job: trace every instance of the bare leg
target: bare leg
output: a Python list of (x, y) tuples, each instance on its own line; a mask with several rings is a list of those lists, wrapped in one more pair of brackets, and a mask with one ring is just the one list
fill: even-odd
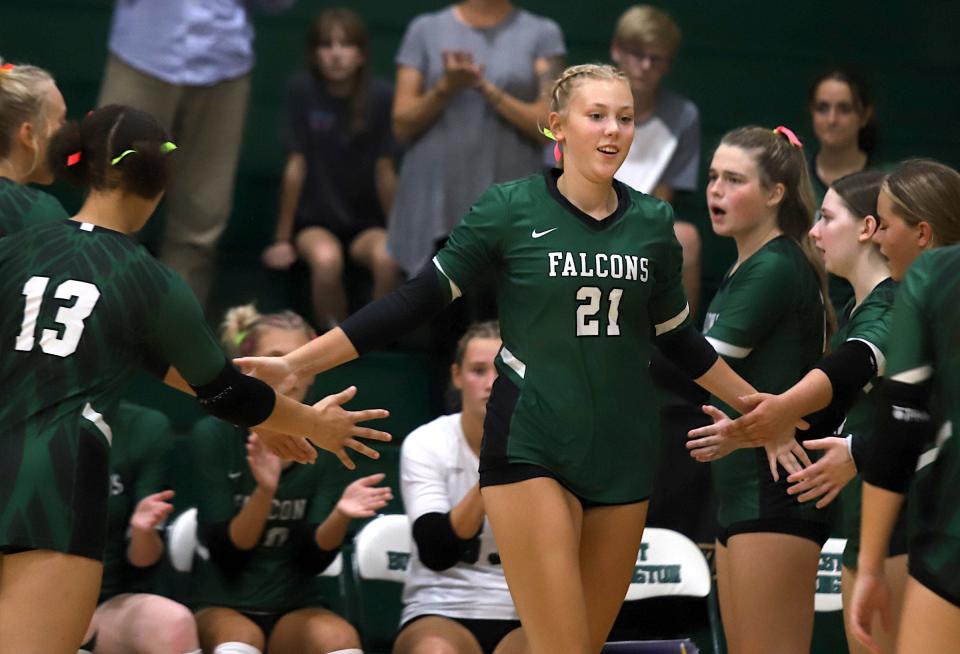
[(344, 649), (361, 647), (359, 635), (354, 627), (343, 618), (329, 610), (318, 608), (304, 608), (285, 615), (278, 621), (269, 639), (267, 651), (271, 654), (324, 654)]
[(949, 602), (910, 577), (907, 581), (904, 597), (901, 621), (906, 628), (899, 629), (896, 647), (897, 654), (923, 654), (955, 651), (960, 640), (960, 607)]
[(589, 625), (580, 568), (580, 536), (583, 513), (578, 500), (553, 479), (541, 477), (510, 484), (482, 488), (484, 504), (493, 528), (511, 594), (524, 627), (531, 654), (592, 654)]
[(199, 649), (199, 644), (196, 625), (193, 615), (185, 606), (159, 595), (140, 593), (119, 595), (108, 600), (97, 607), (91, 626), (97, 637), (95, 654), (181, 654)]
[[(905, 588), (907, 583), (908, 576), (906, 555), (895, 556), (885, 560), (885, 569), (891, 592), (891, 614), (893, 618), (892, 630), (888, 633), (883, 627), (878, 617), (875, 622), (872, 632), (874, 638), (881, 646), (884, 653), (893, 653), (895, 641), (896, 643), (900, 617), (902, 613)], [(857, 571), (844, 567), (842, 573), (842, 586), (844, 613), (844, 626), (850, 654), (869, 654), (869, 650), (860, 643), (852, 633), (850, 628), (848, 608), (852, 599), (852, 594), (856, 579)]]
[(76, 654), (95, 609), (102, 573), (102, 564), (92, 559), (48, 550), (32, 550), (13, 554), (0, 555), (0, 654)]
[(693, 224), (682, 221), (674, 221), (674, 228), (675, 234), (681, 246), (683, 259), (682, 272), (682, 282), (690, 305), (691, 315), (695, 315), (699, 305), (701, 281), (701, 239), (697, 230)]
[(735, 642), (739, 645), (736, 654), (807, 654), (811, 647), (814, 610), (814, 590), (819, 561), (820, 547), (814, 541), (796, 536), (776, 533), (747, 533), (731, 536), (727, 543), (728, 587), (736, 599), (735, 614)]
[(649, 501), (616, 506), (590, 508), (584, 512), (581, 535), (580, 552), (581, 575), (590, 631), (591, 651), (599, 652), (606, 641), (621, 606), (633, 574), (642, 537)]
[(740, 650), (740, 645), (736, 638), (738, 631), (736, 620), (736, 613), (735, 598), (732, 593), (731, 586), (727, 548), (717, 541), (715, 547), (715, 556), (717, 580), (717, 594), (728, 654), (737, 654)]
[(263, 652), (265, 647), (264, 635), (257, 625), (234, 609), (219, 607), (210, 607), (197, 612), (195, 617), (201, 646), (205, 654), (212, 654), (217, 645), (228, 642), (242, 642), (253, 646)]
[(303, 230), (296, 236), (296, 246), (300, 255), (309, 265), (311, 272), (311, 286), (314, 314), (317, 328), (322, 331), (345, 318), (347, 313), (347, 302), (342, 280), (344, 262), (342, 248), (339, 240), (328, 230), (318, 227), (311, 227)]
[(392, 654), (482, 654), (480, 645), (470, 631), (454, 620), (438, 616), (428, 616), (417, 620), (401, 631), (393, 646)]
[(399, 286), (401, 281), (401, 274), (399, 266), (389, 254), (387, 250), (387, 231), (382, 228), (370, 228), (360, 233), (350, 244), (350, 258), (371, 271), (373, 279), (372, 299), (376, 300), (382, 297)]

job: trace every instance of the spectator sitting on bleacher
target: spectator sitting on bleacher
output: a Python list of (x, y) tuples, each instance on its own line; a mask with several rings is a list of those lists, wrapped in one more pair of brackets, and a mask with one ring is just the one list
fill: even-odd
[(164, 552), (164, 543), (158, 532), (173, 508), (168, 472), (167, 458), (173, 446), (173, 435), (169, 420), (161, 412), (123, 402), (111, 423), (112, 432), (119, 436), (112, 441), (110, 456), (110, 493), (108, 507), (108, 526), (102, 583), (98, 605), (80, 651), (96, 654), (122, 654), (128, 652), (147, 654), (200, 654), (196, 625), (189, 608), (168, 598), (147, 592), (152, 586), (154, 572)]
[(473, 324), (458, 343), (455, 361), (451, 368), (452, 382), (459, 391), (463, 412), (443, 416), (414, 430), (403, 443), (401, 458), (402, 495), (411, 523), (415, 543), (403, 596), (402, 625), (393, 649), (393, 654), (503, 654), (523, 651), (524, 639), (500, 563), (492, 530), (487, 520), (479, 488), (479, 454), (487, 403), (496, 374), (494, 359), (501, 345), (499, 329), (495, 321)]
[(391, 210), (396, 179), (391, 121), (393, 94), (389, 84), (369, 76), (368, 32), (361, 17), (351, 10), (335, 8), (320, 12), (307, 35), (306, 52), (307, 70), (295, 73), (288, 82), (286, 102), (285, 143), (288, 153), (283, 175), (275, 240), (263, 253), (264, 265), (274, 269), (288, 269), (299, 256), (310, 266), (314, 323), (322, 330), (344, 319), (349, 311), (342, 279), (345, 251), (351, 260), (372, 271), (374, 300), (396, 287), (401, 279), (398, 267), (386, 250), (385, 214)]
[[(636, 5), (625, 11), (618, 20), (611, 45), (611, 58), (629, 78), (634, 101), (635, 130), (632, 145), (626, 159), (614, 177), (635, 189), (672, 203), (677, 192), (697, 192), (698, 172), (700, 156), (700, 131), (698, 110), (692, 101), (662, 87), (661, 82), (669, 70), (680, 44), (681, 34), (678, 26), (668, 14), (650, 5)], [(674, 224), (674, 230), (683, 251), (683, 282), (692, 313), (697, 312), (700, 290), (700, 260), (701, 240), (695, 225), (678, 219)]]
[[(201, 645), (206, 654), (288, 654), (305, 651), (360, 653), (360, 641), (356, 630), (346, 620), (328, 609), (315, 577), (335, 559), (352, 519), (370, 517), (393, 497), (389, 488), (375, 487), (383, 478), (382, 473), (357, 479), (344, 489), (340, 463), (332, 456), (319, 457), (315, 465), (302, 466), (283, 461), (268, 452), (256, 435), (223, 421), (213, 418), (200, 420), (194, 428), (195, 472), (198, 488), (198, 536), (209, 557), (201, 555), (192, 593)], [(260, 315), (251, 304), (227, 311), (221, 338), (233, 355), (280, 356), (308, 342), (315, 334), (302, 318), (290, 312)], [(313, 379), (299, 379), (284, 393), (302, 402)]]

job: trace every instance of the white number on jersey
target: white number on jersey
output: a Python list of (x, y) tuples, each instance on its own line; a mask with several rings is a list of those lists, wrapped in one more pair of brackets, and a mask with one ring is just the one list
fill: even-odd
[[(61, 336), (55, 329), (43, 329), (40, 339), (40, 348), (44, 353), (61, 357), (67, 357), (76, 351), (85, 326), (84, 321), (91, 313), (100, 297), (99, 289), (91, 283), (75, 280), (68, 280), (58, 285), (53, 298), (64, 300), (76, 300), (72, 306), (60, 306), (54, 320), (65, 327)], [(19, 351), (31, 351), (35, 344), (36, 325), (49, 281), (49, 277), (33, 276), (25, 283), (22, 292), (26, 299), (21, 331), (16, 340), (15, 349)]]
[[(581, 303), (577, 310), (577, 319), (576, 332), (577, 336), (598, 336), (600, 332), (600, 320), (593, 317), (600, 313), (603, 293), (599, 287), (585, 286), (577, 290), (576, 299)], [(620, 336), (620, 330), (618, 322), (619, 318), (619, 305), (624, 291), (620, 287), (609, 290), (607, 301), (608, 302), (606, 336)]]

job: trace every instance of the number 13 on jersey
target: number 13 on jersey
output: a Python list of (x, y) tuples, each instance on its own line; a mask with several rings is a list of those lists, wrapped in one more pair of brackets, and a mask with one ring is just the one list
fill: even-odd
[[(578, 303), (576, 332), (577, 336), (600, 336), (600, 319), (595, 317), (601, 312), (603, 301), (603, 291), (599, 287), (585, 286), (578, 289), (576, 296)], [(623, 292), (623, 288), (612, 288), (607, 294), (606, 303), (607, 307), (606, 336), (620, 336), (619, 319), (619, 307)]]
[[(84, 321), (91, 313), (100, 297), (100, 290), (91, 283), (75, 280), (67, 280), (58, 285), (54, 293), (54, 298), (64, 300), (76, 300), (72, 306), (60, 306), (54, 320), (63, 326), (62, 335), (52, 329), (43, 329), (40, 339), (40, 348), (44, 353), (61, 357), (66, 357), (76, 351), (84, 329)], [(16, 340), (15, 350), (28, 352), (34, 348), (36, 325), (44, 299), (44, 294), (50, 281), (49, 277), (33, 276), (25, 284), (21, 294), (25, 296), (24, 315), (20, 333)]]

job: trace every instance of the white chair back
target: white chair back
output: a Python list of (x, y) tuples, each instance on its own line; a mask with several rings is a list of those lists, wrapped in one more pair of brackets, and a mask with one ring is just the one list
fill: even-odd
[(403, 583), (409, 563), (411, 548), (411, 532), (408, 518), (404, 513), (378, 516), (362, 528), (356, 536), (354, 542), (354, 563), (358, 577), (362, 579), (388, 581)]
[(816, 584), (815, 605), (815, 612), (830, 612), (842, 610), (842, 592), (841, 585), (842, 557), (846, 544), (846, 539), (838, 538), (831, 538), (826, 541), (821, 551)]
[(683, 534), (670, 530), (658, 528), (645, 528), (634, 571), (634, 575), (624, 601), (630, 601), (665, 596), (682, 596), (705, 597), (709, 595), (712, 582), (710, 570), (704, 555), (696, 544)]

